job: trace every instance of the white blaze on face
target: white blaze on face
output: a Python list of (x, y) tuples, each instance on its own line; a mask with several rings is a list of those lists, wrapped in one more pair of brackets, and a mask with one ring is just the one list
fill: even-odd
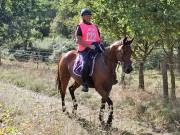
[(120, 51), (121, 50), (123, 46), (122, 45), (118, 47), (118, 51)]

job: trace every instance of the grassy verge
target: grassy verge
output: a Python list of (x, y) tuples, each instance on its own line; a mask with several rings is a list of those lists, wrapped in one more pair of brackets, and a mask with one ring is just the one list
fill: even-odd
[(55, 87), (55, 75), (52, 70), (51, 70), (46, 67), (47, 68), (39, 67), (37, 70), (37, 67), (35, 65), (31, 64), (28, 66), (32, 66), (30, 68), (28, 67), (24, 67), (28, 65), (15, 65), (17, 66), (15, 66), (7, 64), (2, 64), (4, 65), (0, 66), (0, 80), (6, 81), (11, 83), (19, 87), (24, 87), (28, 89), (32, 90), (36, 92), (47, 94), (47, 95), (52, 96), (57, 94), (57, 91)]

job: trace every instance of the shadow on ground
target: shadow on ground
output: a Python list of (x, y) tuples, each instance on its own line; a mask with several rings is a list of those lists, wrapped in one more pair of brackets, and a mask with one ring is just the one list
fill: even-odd
[(104, 130), (102, 127), (102, 126), (95, 124), (93, 122), (86, 120), (88, 119), (83, 118), (80, 116), (76, 115), (76, 116), (67, 112), (66, 111), (66, 115), (71, 119), (74, 120), (84, 129), (89, 133), (87, 134), (94, 135), (134, 135), (134, 134), (127, 131), (123, 131), (117, 128), (113, 127), (109, 128), (108, 130)]

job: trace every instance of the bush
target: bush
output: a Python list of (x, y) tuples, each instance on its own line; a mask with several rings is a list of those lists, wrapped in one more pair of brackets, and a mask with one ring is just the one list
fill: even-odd
[(54, 44), (53, 54), (51, 56), (52, 59), (57, 60), (58, 60), (60, 55), (65, 52), (72, 50), (74, 50), (76, 46), (74, 41), (71, 39), (67, 39), (60, 37), (58, 37), (55, 39), (56, 43), (57, 44)]
[(10, 61), (14, 61), (15, 59), (14, 55), (12, 54), (11, 53), (8, 57), (8, 58)]

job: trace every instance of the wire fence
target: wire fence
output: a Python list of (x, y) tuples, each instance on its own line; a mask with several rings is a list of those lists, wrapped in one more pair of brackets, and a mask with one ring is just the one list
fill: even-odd
[[(44, 51), (39, 49), (35, 50), (22, 50), (12, 49), (10, 50), (6, 50), (1, 52), (1, 57), (7, 59), (7, 58), (11, 60), (26, 61), (26, 62), (30, 60), (37, 64), (40, 62), (42, 62), (57, 63), (59, 61), (60, 57), (64, 52), (61, 49), (57, 51), (58, 50), (48, 50)], [(160, 68), (161, 66), (161, 62), (166, 58), (163, 58), (164, 56), (157, 57), (153, 55), (152, 55), (148, 57), (147, 56), (145, 63), (146, 65), (150, 65), (152, 69), (153, 68)], [(142, 63), (142, 58), (135, 58), (137, 59), (133, 59), (133, 64), (137, 66), (134, 67), (138, 67), (138, 65), (141, 61)], [(178, 68), (178, 60), (179, 60), (177, 56), (175, 56), (174, 59), (174, 68)], [(156, 50), (162, 49), (160, 48), (156, 48)], [(169, 64), (170, 66), (170, 63), (166, 63)], [(156, 67), (153, 67), (154, 66)]]
[(63, 52), (59, 51), (61, 52), (44, 51), (40, 50), (36, 51), (28, 50), (18, 50), (12, 49), (9, 51), (5, 50), (7, 51), (1, 53), (1, 57), (5, 59), (15, 60), (20, 61), (28, 61), (30, 60), (36, 62), (34, 63), (39, 62), (56, 62), (58, 61), (60, 56)]

